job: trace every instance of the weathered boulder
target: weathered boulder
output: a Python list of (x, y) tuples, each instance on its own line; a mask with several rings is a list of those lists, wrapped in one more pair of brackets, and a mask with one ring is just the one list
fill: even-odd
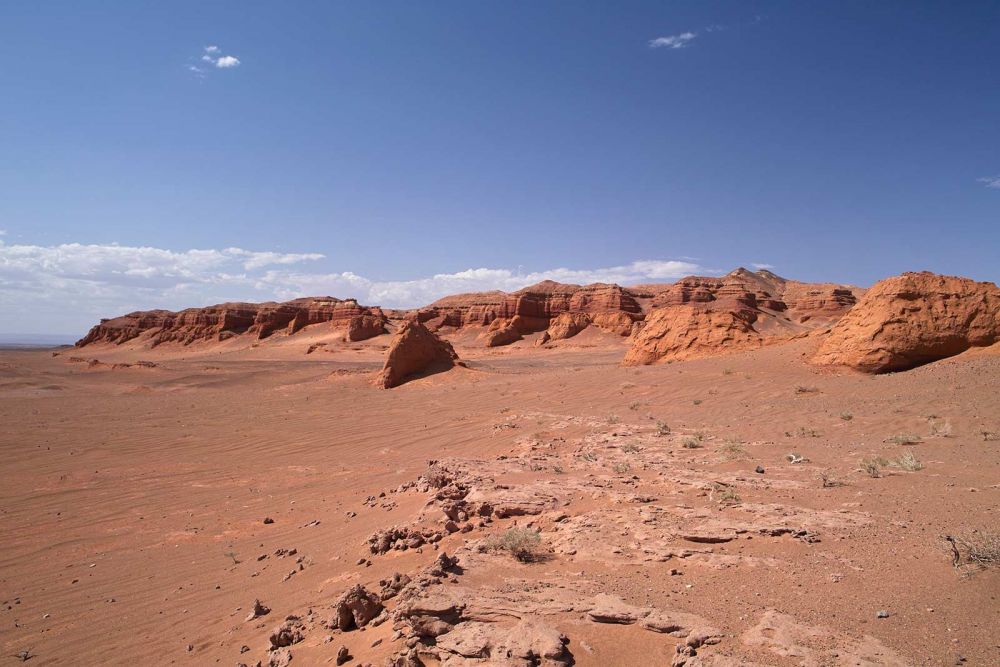
[(363, 627), (382, 612), (383, 606), (379, 596), (366, 590), (363, 585), (357, 584), (343, 594), (334, 604), (334, 615), (330, 622), (330, 627), (345, 631)]
[(384, 388), (396, 387), (414, 374), (448, 369), (454, 366), (455, 361), (458, 357), (450, 343), (441, 339), (416, 320), (410, 320), (403, 325), (391, 342), (383, 368), (374, 379), (375, 384)]
[(817, 364), (846, 366), (869, 373), (900, 371), (958, 354), (972, 347), (988, 346), (1000, 341), (1000, 289), (992, 282), (977, 282), (970, 279), (922, 272), (904, 274), (880, 281), (868, 290), (854, 308), (835, 325), (812, 359)]

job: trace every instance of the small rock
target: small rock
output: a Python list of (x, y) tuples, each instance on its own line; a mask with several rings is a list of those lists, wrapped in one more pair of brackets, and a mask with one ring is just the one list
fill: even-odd
[(273, 518), (269, 517), (265, 517), (263, 521), (264, 524), (273, 524), (274, 522)]
[(336, 665), (342, 665), (347, 662), (352, 658), (348, 649), (346, 646), (341, 646), (338, 650), (336, 658)]
[(252, 605), (250, 613), (246, 616), (245, 622), (251, 621), (259, 617), (269, 614), (271, 610), (258, 599), (255, 599)]
[(887, 618), (890, 616), (890, 612), (889, 612), (885, 610), (880, 610), (876, 612), (876, 617), (881, 619), (882, 618)]
[(755, 472), (758, 474), (764, 474), (765, 470), (763, 466), (758, 465), (757, 467), (756, 465)]

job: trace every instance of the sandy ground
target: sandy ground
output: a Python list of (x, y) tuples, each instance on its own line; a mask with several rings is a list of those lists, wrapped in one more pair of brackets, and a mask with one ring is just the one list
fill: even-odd
[[(355, 582), (377, 591), (379, 580), (398, 572), (413, 575), (443, 552), (459, 555), (461, 567), (419, 595), (459, 594), (471, 618), (505, 629), (523, 618), (555, 629), (568, 639), (566, 649), (578, 665), (669, 665), (686, 639), (642, 627), (647, 614), (690, 614), (719, 637), (687, 664), (838, 665), (1000, 665), (1000, 572), (954, 568), (943, 535), (1000, 528), (1000, 442), (984, 441), (983, 431), (1000, 432), (1000, 356), (966, 355), (904, 373), (873, 377), (816, 370), (801, 361), (817, 342), (806, 340), (732, 356), (645, 368), (619, 368), (625, 344), (603, 336), (582, 337), (572, 345), (539, 351), (528, 341), (500, 350), (476, 349), (471, 338), (456, 343), (469, 365), (385, 391), (370, 387), (367, 374), (378, 369), (387, 338), (305, 352), (278, 341), (254, 348), (70, 351), (0, 351), (0, 603), (0, 664), (19, 664), (24, 650), (33, 664), (268, 664), (269, 631), (291, 613), (304, 618), (304, 640), (291, 646), (294, 665), (333, 664), (339, 646), (348, 646), (354, 664), (377, 664), (404, 647), (391, 622), (341, 634), (322, 627), (333, 601)], [(429, 461), (521, 515), (469, 523), (471, 532), (447, 534), (437, 545), (373, 555), (365, 539), (390, 525), (441, 528), (445, 520), (426, 487), (399, 488), (426, 473)], [(516, 524), (541, 529), (538, 560), (524, 564), (502, 552), (480, 552), (478, 545)], [(924, 467), (912, 472), (885, 465), (878, 479), (858, 471), (862, 457), (895, 458), (911, 451)], [(592, 612), (604, 594), (623, 609), (641, 609), (632, 622), (595, 622)], [(261, 619), (244, 621), (255, 597), (273, 610)], [(921, 435), (918, 444), (895, 445), (892, 435)], [(112, 367), (138, 358), (154, 361), (157, 367)]]

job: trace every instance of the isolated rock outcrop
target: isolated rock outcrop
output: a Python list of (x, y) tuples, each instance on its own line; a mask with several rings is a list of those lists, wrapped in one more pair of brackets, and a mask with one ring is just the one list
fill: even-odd
[(376, 377), (373, 383), (384, 388), (391, 388), (403, 383), (410, 376), (427, 371), (444, 370), (451, 368), (458, 357), (450, 343), (439, 338), (418, 321), (410, 320), (403, 325), (391, 342), (382, 371)]
[(623, 365), (629, 366), (653, 364), (661, 361), (691, 359), (744, 349), (752, 349), (761, 345), (764, 338), (752, 327), (757, 315), (745, 309), (735, 310), (715, 310), (694, 305), (685, 305), (654, 310), (647, 319), (645, 325), (635, 336), (632, 346), (625, 355)]
[(880, 281), (868, 290), (857, 305), (837, 323), (811, 360), (817, 364), (847, 366), (864, 372), (875, 373), (905, 370), (960, 353), (972, 347), (988, 346), (1000, 341), (1000, 289), (994, 283), (921, 272), (904, 274)]
[(228, 303), (200, 308), (192, 308), (176, 312), (161, 310), (135, 312), (116, 318), (103, 320), (75, 345), (81, 347), (94, 343), (122, 344), (146, 336), (141, 340), (151, 347), (171, 341), (185, 345), (205, 341), (221, 341), (237, 336), (248, 335), (260, 341), (282, 330), (291, 336), (307, 326), (328, 323), (335, 330), (343, 330), (348, 340), (359, 341), (384, 333), (388, 319), (381, 309), (362, 306), (352, 299), (342, 300), (328, 297), (298, 299), (282, 303)]

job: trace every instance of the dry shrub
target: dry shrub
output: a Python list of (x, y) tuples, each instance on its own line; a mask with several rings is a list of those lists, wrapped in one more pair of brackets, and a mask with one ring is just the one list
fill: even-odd
[(1000, 531), (994, 530), (986, 530), (984, 531), (973, 531), (957, 536), (946, 536), (946, 540), (950, 543), (953, 554), (953, 563), (956, 567), (966, 565), (981, 568), (995, 567), (1000, 565)]
[(541, 535), (533, 529), (514, 526), (501, 534), (490, 538), (485, 543), (485, 549), (492, 552), (505, 551), (521, 562), (530, 562), (540, 559)]

